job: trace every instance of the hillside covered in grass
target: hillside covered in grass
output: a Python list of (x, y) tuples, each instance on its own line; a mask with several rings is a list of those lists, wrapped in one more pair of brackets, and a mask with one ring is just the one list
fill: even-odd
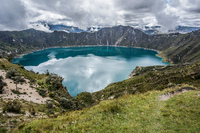
[(120, 82), (112, 83), (109, 85), (104, 89), (100, 91), (93, 93), (93, 97), (98, 100), (113, 99), (117, 98), (125, 94), (129, 94), (142, 93), (153, 90), (163, 90), (169, 87), (178, 85), (183, 83), (192, 85), (200, 89), (200, 71), (199, 73), (200, 67), (200, 63), (195, 63), (197, 64), (184, 64), (165, 66), (158, 66), (140, 67), (136, 67), (136, 69), (130, 74), (130, 78), (126, 80)]
[[(200, 113), (199, 109), (200, 105), (200, 93), (197, 88), (186, 85), (177, 86), (171, 87), (163, 91), (151, 91), (144, 93), (138, 93), (134, 95), (125, 95), (118, 99), (114, 100), (109, 100), (103, 101), (99, 104), (93, 107), (84, 109), (79, 111), (73, 111), (61, 116), (57, 118), (47, 119), (39, 119), (34, 121), (30, 123), (25, 123), (18, 126), (13, 132), (44, 132), (48, 133), (53, 132), (112, 132), (161, 132), (198, 132), (200, 129), (199, 123), (200, 117)], [(184, 93), (175, 94), (173, 92), (177, 91), (186, 88), (193, 88), (189, 91)], [(174, 96), (166, 100), (162, 100), (161, 97), (172, 92)]]
[(46, 71), (45, 74), (40, 74), (24, 69), (24, 67), (18, 64), (11, 64), (8, 60), (4, 58), (0, 58), (0, 132), (5, 132), (11, 130), (21, 123), (31, 121), (35, 119), (41, 118), (56, 117), (61, 114), (68, 111), (81, 109), (86, 106), (93, 106), (84, 99), (84, 97), (89, 95), (80, 96), (79, 98), (73, 98), (68, 92), (67, 88), (62, 85), (63, 78), (55, 74)]
[(199, 119), (200, 121), (200, 114), (199, 110), (200, 104), (200, 63), (195, 64), (189, 64), (165, 66), (137, 67), (131, 74), (129, 79), (108, 85), (104, 90), (90, 94), (86, 93), (82, 93), (75, 97), (87, 106), (81, 110), (67, 112), (55, 118), (42, 119), (38, 119), (30, 123), (21, 123), (13, 132), (181, 132), (196, 132), (200, 130)]

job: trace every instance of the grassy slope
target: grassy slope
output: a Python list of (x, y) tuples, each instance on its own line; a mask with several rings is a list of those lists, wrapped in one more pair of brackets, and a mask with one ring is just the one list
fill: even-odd
[(199, 39), (200, 34), (200, 30), (190, 33), (186, 34), (183, 34), (178, 36), (173, 40), (170, 42), (172, 45), (166, 49), (163, 49), (163, 54), (167, 56), (169, 58), (175, 63), (186, 62), (199, 62), (200, 60), (200, 50), (199, 52), (200, 46), (200, 37)]
[(178, 84), (185, 83), (193, 85), (199, 88), (200, 87), (199, 82), (200, 84), (200, 72), (199, 74), (200, 67), (200, 63), (196, 63), (196, 64), (187, 65), (183, 65), (163, 66), (157, 66), (141, 67), (138, 69), (136, 69), (132, 72), (136, 74), (133, 74), (133, 78), (128, 79), (120, 82), (114, 83), (112, 83), (109, 85), (104, 89), (98, 92), (93, 93), (94, 97), (99, 100), (104, 99), (108, 99), (111, 97), (117, 98), (122, 95), (127, 93), (129, 94), (133, 94), (137, 92), (142, 92), (140, 93), (146, 92), (152, 90), (162, 90), (170, 86), (173, 86)]
[[(7, 70), (11, 69), (15, 69), (23, 75), (21, 76), (23, 76), (31, 81), (31, 83), (38, 83), (41, 88), (42, 84), (43, 86), (44, 87), (48, 88), (48, 86), (45, 82), (45, 81), (48, 76), (44, 74), (38, 74), (32, 71), (29, 71), (27, 70), (22, 66), (10, 63), (7, 59), (1, 58), (0, 59), (0, 69), (3, 69), (7, 71)], [(58, 92), (64, 95), (69, 98), (70, 97), (71, 99), (71, 95), (68, 93), (69, 92), (65, 90), (65, 87), (62, 87), (62, 89), (57, 91), (60, 91)]]
[[(43, 117), (47, 117), (47, 115), (48, 109), (47, 109), (45, 104), (39, 104), (31, 102), (28, 102), (24, 100), (19, 100), (21, 104), (22, 109), (20, 114), (16, 114), (16, 116), (11, 116), (8, 114), (6, 114), (0, 113), (0, 124), (1, 122), (0, 131), (1, 133), (5, 133), (2, 131), (6, 131), (11, 130), (21, 123), (26, 122), (24, 121), (28, 122), (32, 121), (37, 118), (36, 117), (36, 116), (31, 115), (30, 109), (34, 109), (34, 110), (37, 114), (37, 116)], [(0, 111), (2, 111), (3, 107), (7, 100), (3, 100), (1, 97), (0, 102)], [(54, 110), (58, 112), (59, 110), (60, 112), (59, 108), (55, 108)], [(25, 116), (26, 112), (28, 112), (27, 115), (26, 114)]]
[(46, 75), (42, 74), (37, 74), (33, 72), (29, 71), (23, 68), (25, 67), (18, 65), (10, 63), (9, 61), (3, 58), (0, 58), (0, 69), (4, 69), (7, 70), (11, 69), (15, 69), (19, 72), (22, 73), (23, 76), (27, 78), (31, 81), (35, 81), (34, 82), (37, 80), (40, 80), (46, 77)]
[[(24, 121), (31, 121), (37, 117), (43, 117), (41, 116), (47, 117), (48, 114), (49, 116), (49, 111), (46, 105), (47, 104), (39, 104), (31, 102), (28, 102), (24, 100), (19, 100), (21, 104), (22, 108), (21, 109), (21, 115), (11, 116), (7, 115), (6, 113), (2, 113), (4, 105), (8, 100), (12, 100), (10, 99), (6, 100), (1, 97), (1, 94), (0, 96), (0, 132), (6, 131), (6, 129), (10, 130), (11, 129), (17, 125)], [(10, 69), (15, 69), (19, 72), (26, 78), (30, 80), (30, 84), (34, 84), (38, 83), (37, 88), (41, 88), (42, 86), (48, 88), (48, 84), (45, 83), (45, 81), (48, 76), (44, 74), (39, 74), (32, 72), (34, 71), (29, 71), (25, 69), (24, 68), (24, 67), (19, 65), (10, 63), (9, 61), (3, 58), (0, 58), (0, 69), (4, 69), (6, 71)], [(51, 101), (55, 105), (52, 109), (51, 108), (52, 112), (59, 114), (60, 113), (62, 109), (58, 103), (52, 99)], [(57, 93), (62, 93), (60, 94), (65, 95), (66, 98), (71, 98), (71, 97), (68, 92), (64, 89), (61, 89), (57, 90)], [(30, 108), (34, 109), (37, 114), (37, 116), (25, 116), (25, 112), (27, 112), (27, 110), (30, 114)], [(44, 83), (41, 85), (39, 84)], [(16, 122), (11, 122), (14, 121)]]
[(70, 112), (62, 116), (55, 119), (39, 119), (32, 122), (28, 124), (23, 124), (17, 128), (14, 132), (53, 132), (198, 132), (200, 129), (199, 123), (200, 117), (200, 109), (199, 111), (200, 103), (200, 92), (196, 90), (191, 91), (178, 95), (176, 95), (166, 101), (161, 101), (159, 97), (161, 94), (165, 94), (170, 91), (173, 91), (186, 86), (185, 85), (180, 87), (177, 86), (163, 91), (153, 91), (141, 94), (131, 95), (125, 95), (119, 99), (113, 100), (103, 101), (98, 105), (91, 108), (87, 108), (80, 111), (76, 111)]
[[(14, 132), (86, 132), (167, 132), (196, 132), (200, 130), (199, 122), (200, 118), (200, 113), (199, 109), (200, 105), (200, 77), (199, 73), (200, 67), (200, 62), (195, 64), (187, 65), (178, 65), (165, 67), (161, 66), (144, 67), (138, 68), (132, 73), (133, 78), (120, 82), (111, 84), (103, 90), (91, 95), (99, 100), (102, 99), (109, 99), (110, 96), (114, 96), (115, 100), (106, 100), (102, 101), (96, 106), (78, 111), (72, 111), (55, 119), (39, 119), (32, 122), (20, 125)], [(160, 100), (160, 95), (178, 90), (188, 86), (194, 88), (194, 90), (181, 94), (175, 94), (175, 96), (165, 101)]]
[[(15, 69), (19, 72), (25, 77), (29, 79), (31, 82), (31, 83), (35, 82), (36, 84), (36, 81), (42, 79), (46, 77), (44, 74), (36, 74), (33, 72), (28, 71), (21, 66), (14, 64), (11, 63), (7, 60), (3, 58), (0, 58), (0, 69), (4, 69), (7, 70), (11, 69)], [(29, 121), (35, 118), (28, 117), (21, 115), (13, 116), (13, 117), (6, 115), (2, 115), (4, 114), (0, 113), (0, 123), (4, 125), (2, 126), (1, 124), (0, 131), (1, 132), (3, 132), (3, 128), (1, 128), (6, 126), (8, 128), (14, 126), (14, 127), (18, 124), (24, 121)], [(42, 112), (45, 112), (47, 110), (45, 105), (35, 104), (37, 103), (28, 102), (24, 100), (20, 100), (22, 105), (22, 112), (25, 113), (25, 111), (29, 111), (30, 107), (34, 108), (37, 113), (39, 113), (39, 110), (45, 110)], [(0, 111), (2, 111), (4, 105), (6, 100), (3, 100), (1, 97), (0, 102)], [(8, 121), (14, 121), (16, 122), (11, 123)]]

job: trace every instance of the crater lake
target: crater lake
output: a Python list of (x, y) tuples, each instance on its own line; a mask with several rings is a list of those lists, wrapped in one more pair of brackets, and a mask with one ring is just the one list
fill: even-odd
[(64, 78), (63, 85), (66, 86), (69, 92), (73, 97), (80, 93), (85, 91), (90, 92), (95, 92), (103, 89), (109, 84), (115, 82), (121, 81), (127, 79), (129, 75), (134, 69), (137, 66), (165, 65), (167, 65), (170, 63), (162, 62), (162, 58), (156, 56), (157, 52), (152, 50), (148, 50), (140, 48), (124, 47), (100, 46), (89, 46), (87, 47), (78, 47), (56, 48), (51, 48), (39, 51), (36, 51), (32, 53), (24, 55), (20, 58), (14, 58), (13, 61), (14, 64), (18, 63), (23, 66), (28, 70), (32, 70), (35, 72), (44, 73), (47, 69), (51, 73), (58, 74)]

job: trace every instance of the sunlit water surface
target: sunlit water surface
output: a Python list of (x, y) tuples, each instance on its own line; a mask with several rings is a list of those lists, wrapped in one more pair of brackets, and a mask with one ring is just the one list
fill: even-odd
[(110, 83), (119, 81), (127, 79), (132, 70), (137, 66), (163, 65), (169, 64), (162, 62), (162, 58), (156, 56), (157, 52), (150, 50), (146, 50), (137, 48), (115, 47), (97, 46), (95, 47), (81, 47), (59, 48), (54, 48), (42, 50), (43, 51), (38, 51), (25, 55), (21, 58), (17, 58), (13, 59), (13, 63), (18, 63), (24, 66), (26, 69), (36, 71), (34, 72), (44, 73), (48, 69), (52, 73), (56, 73), (64, 78), (63, 85), (66, 86), (69, 92), (72, 96), (76, 96), (78, 93), (86, 91), (89, 92), (93, 92), (98, 91), (105, 88)]

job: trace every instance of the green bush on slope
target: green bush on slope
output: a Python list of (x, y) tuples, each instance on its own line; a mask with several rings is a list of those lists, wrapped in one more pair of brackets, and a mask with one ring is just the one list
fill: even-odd
[(3, 78), (0, 74), (0, 93), (1, 95), (4, 89), (2, 88), (7, 85), (4, 81), (3, 83)]
[(14, 101), (9, 101), (4, 104), (3, 108), (3, 112), (10, 112), (17, 113), (21, 113), (21, 109), (22, 107), (20, 101), (16, 100), (12, 100)]

